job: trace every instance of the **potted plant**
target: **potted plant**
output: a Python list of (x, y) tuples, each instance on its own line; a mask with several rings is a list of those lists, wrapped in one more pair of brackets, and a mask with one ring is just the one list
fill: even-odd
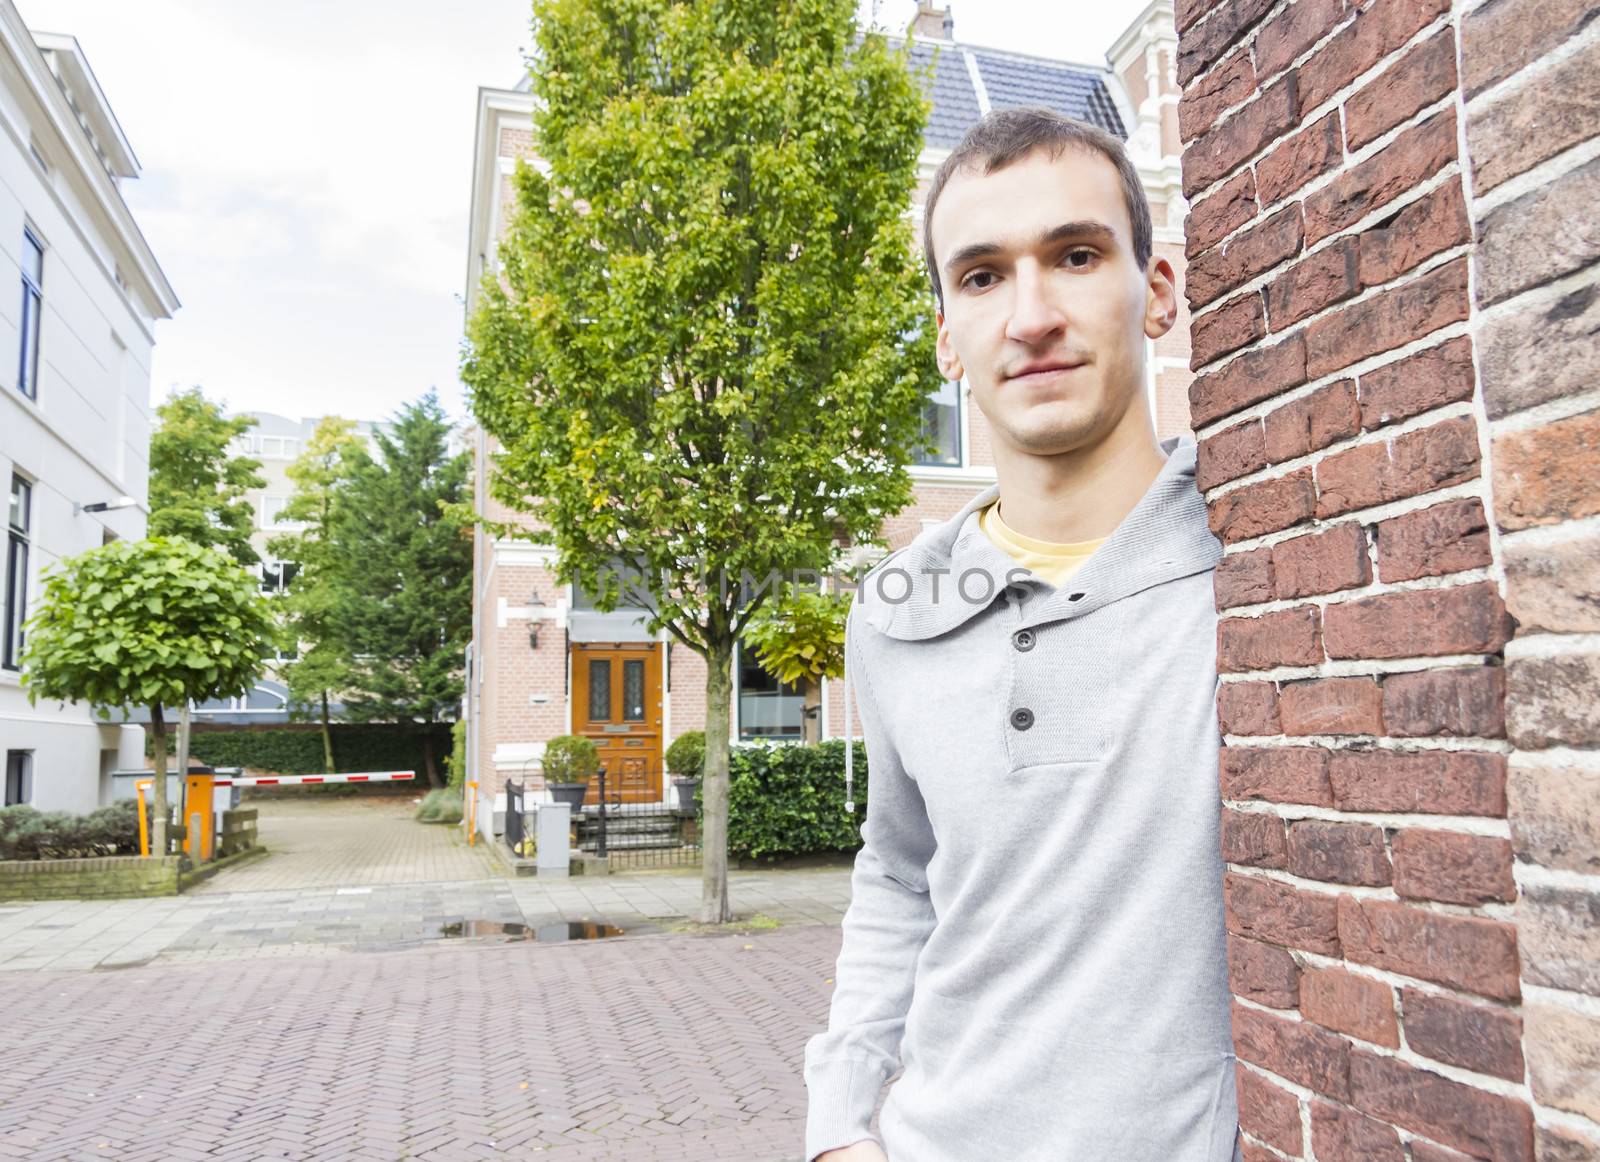
[(541, 765), (546, 786), (555, 802), (568, 804), (575, 813), (582, 809), (589, 779), (599, 768), (599, 748), (590, 738), (568, 734), (555, 737), (547, 742), (541, 758)]
[(681, 735), (668, 747), (665, 757), (667, 769), (671, 773), (676, 810), (691, 814), (695, 812), (695, 794), (704, 766), (705, 736), (703, 731), (695, 730)]

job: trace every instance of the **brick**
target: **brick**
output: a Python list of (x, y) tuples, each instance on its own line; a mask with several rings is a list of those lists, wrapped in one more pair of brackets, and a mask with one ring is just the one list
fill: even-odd
[(1331, 894), (1315, 893), (1255, 875), (1229, 871), (1223, 876), (1227, 930), (1236, 935), (1330, 956), (1340, 956), (1338, 902)]
[(1391, 842), (1395, 892), (1403, 898), (1428, 899), (1465, 905), (1476, 905), (1488, 902), (1512, 902), (1517, 895), (1512, 873), (1512, 850), (1509, 840), (1448, 831), (1408, 828), (1395, 833)]
[(1348, 1058), (1350, 1045), (1344, 1039), (1308, 1022), (1291, 1020), (1234, 1003), (1232, 1009), (1233, 1034), (1236, 1052), (1241, 1059), (1261, 1066), (1280, 1076), (1325, 1095), (1344, 1099), (1349, 1093)]
[(1600, 257), (1600, 233), (1591, 229), (1593, 205), (1600, 204), (1600, 156), (1509, 202), (1499, 205), (1480, 221), (1475, 255), (1476, 295), (1481, 310), (1521, 292), (1590, 265)]
[(1501, 0), (1493, 4), (1479, 6), (1462, 17), (1464, 87), (1468, 98), (1546, 54), (1580, 32), (1600, 11), (1597, 0)]
[(1235, 299), (1216, 309), (1194, 317), (1191, 323), (1191, 369), (1196, 369), (1254, 342), (1266, 334), (1265, 312), (1260, 292), (1252, 292)]
[(1382, 829), (1371, 825), (1301, 819), (1288, 827), (1288, 870), (1299, 877), (1343, 884), (1381, 886), (1389, 884), (1390, 870)]
[(1529, 1078), (1533, 1094), (1540, 1104), (1600, 1121), (1600, 1018), (1554, 1003), (1529, 1004), (1526, 1011)]
[(1230, 176), (1253, 155), (1294, 128), (1299, 118), (1296, 78), (1291, 74), (1261, 92), (1257, 98), (1226, 117), (1189, 145), (1182, 154), (1181, 166), (1184, 197), (1192, 197), (1213, 184)]
[(1429, 737), (1440, 736), (1498, 738), (1504, 736), (1505, 670), (1499, 666), (1471, 666), (1424, 670), (1386, 675), (1382, 681), (1383, 715), (1387, 733), (1394, 737)]
[(1452, 500), (1380, 522), (1376, 525), (1379, 575), (1384, 582), (1396, 582), (1484, 567), (1492, 562), (1487, 518), (1480, 499), (1473, 497)]
[(1239, 104), (1256, 92), (1256, 75), (1250, 52), (1239, 52), (1234, 54), (1219, 66), (1203, 73), (1191, 84), (1185, 86), (1179, 100), (1178, 111), (1180, 141), (1187, 143), (1212, 128), (1224, 111)]
[(1175, 0), (1174, 8), (1176, 29), (1180, 32), (1184, 31), (1193, 23), (1217, 7), (1217, 0)]
[(1204, 492), (1230, 480), (1264, 468), (1267, 462), (1261, 421), (1256, 418), (1232, 426), (1214, 435), (1199, 440), (1196, 452), (1196, 485)]
[(1301, 981), (1301, 1012), (1305, 1018), (1329, 1029), (1391, 1048), (1398, 1048), (1400, 1043), (1393, 990), (1383, 982), (1341, 969), (1307, 970)]
[(1486, 581), (1440, 589), (1403, 591), (1331, 604), (1323, 610), (1323, 644), (1329, 658), (1373, 659), (1499, 652), (1511, 636), (1511, 623), (1494, 582)]
[(1416, 1137), (1411, 1144), (1412, 1162), (1475, 1162), (1468, 1155), (1431, 1143)]
[(1552, 301), (1495, 316), (1482, 322), (1476, 338), (1485, 408), (1491, 418), (1498, 418), (1552, 400), (1565, 398), (1589, 390), (1600, 376), (1600, 284), (1589, 281)]
[(1213, 64), (1271, 8), (1271, 0), (1224, 0), (1211, 6), (1204, 21), (1193, 26), (1179, 42), (1176, 68), (1178, 85), (1187, 87), (1190, 81)]
[(1244, 1132), (1290, 1155), (1298, 1157), (1303, 1134), (1298, 1098), (1251, 1070), (1239, 1065), (1236, 1070), (1239, 1124)]
[(1311, 1104), (1312, 1136), (1312, 1149), (1317, 1162), (1407, 1162), (1396, 1130), (1344, 1106), (1315, 1099)]
[(1516, 926), (1497, 920), (1428, 911), (1407, 904), (1345, 895), (1338, 899), (1337, 932), (1345, 959), (1500, 1000), (1515, 1000), (1520, 997)]
[(1359, 279), (1360, 240), (1350, 237), (1338, 240), (1283, 270), (1266, 287), (1267, 310), (1273, 331), (1278, 332), (1334, 304), (1353, 297), (1360, 290)]
[(1280, 733), (1281, 729), (1276, 702), (1276, 688), (1273, 682), (1221, 682), (1218, 693), (1219, 728), (1222, 734), (1239, 735), (1272, 735)]
[(1475, 478), (1479, 475), (1480, 457), (1476, 420), (1470, 416), (1459, 416), (1430, 426), (1329, 455), (1316, 466), (1318, 497), (1316, 515), (1324, 519), (1342, 513), (1404, 499)]
[(1415, 47), (1345, 101), (1346, 134), (1349, 150), (1355, 151), (1454, 91), (1456, 86), (1455, 39), (1452, 29), (1445, 27)]
[(1283, 732), (1288, 735), (1354, 735), (1363, 734), (1380, 735), (1384, 733), (1381, 711), (1381, 692), (1375, 679), (1363, 677), (1333, 677), (1289, 682), (1282, 684), (1278, 701)]
[(1437, 1061), (1516, 1082), (1523, 1080), (1522, 1019), (1515, 1010), (1487, 1006), (1408, 987), (1402, 989), (1401, 1004), (1408, 1046), (1416, 1052)]
[(1518, 931), (1525, 979), (1534, 984), (1600, 996), (1600, 893), (1530, 884), (1524, 887), (1517, 908)]
[(1257, 192), (1262, 206), (1269, 206), (1292, 194), (1322, 175), (1338, 168), (1345, 160), (1339, 111), (1334, 110), (1299, 132), (1274, 146), (1257, 161), (1254, 168)]
[(1218, 564), (1212, 575), (1217, 610), (1272, 600), (1274, 596), (1274, 585), (1272, 569), (1272, 549), (1268, 546), (1245, 552), (1226, 555)]
[(1301, 969), (1292, 954), (1282, 948), (1229, 934), (1227, 941), (1230, 987), (1234, 994), (1262, 1005), (1282, 1009), (1293, 1009), (1300, 1004)]
[(1225, 241), (1195, 256), (1189, 263), (1184, 274), (1184, 291), (1192, 309), (1199, 309), (1299, 253), (1302, 245), (1303, 231), (1300, 205), (1296, 204), (1283, 208), (1261, 222), (1241, 231)]
[(1338, 440), (1359, 434), (1361, 430), (1361, 417), (1355, 382), (1348, 379), (1325, 385), (1266, 414), (1263, 420), (1265, 453), (1269, 461), (1277, 463), (1319, 450)]
[(1467, 146), (1471, 158), (1474, 193), (1480, 196), (1556, 154), (1593, 136), (1600, 113), (1600, 44), (1591, 40), (1577, 51), (1541, 73), (1537, 83), (1510, 86), (1476, 109), (1467, 124)]
[(1600, 1136), (1593, 1136), (1570, 1127), (1545, 1124), (1536, 1126), (1536, 1155), (1540, 1162), (1591, 1162), (1600, 1157)]
[(1285, 828), (1283, 820), (1275, 815), (1259, 812), (1243, 812), (1225, 808), (1221, 814), (1221, 848), (1224, 861), (1229, 863), (1263, 867), (1282, 868), (1286, 865)]
[(1192, 425), (1199, 427), (1252, 404), (1271, 397), (1306, 382), (1304, 333), (1296, 333), (1278, 344), (1246, 351), (1221, 368), (1196, 377), (1189, 389)]
[[(1254, 173), (1247, 168), (1205, 198), (1191, 205), (1184, 224), (1186, 258), (1191, 260), (1255, 217), (1259, 209), (1256, 198), (1256, 187)], [(1186, 289), (1188, 275), (1184, 275)]]
[(1461, 256), (1404, 283), (1392, 287), (1310, 322), (1306, 329), (1307, 375), (1315, 378), (1417, 340), (1441, 328), (1465, 319), (1469, 312), (1467, 285), (1468, 258)]
[(1358, 235), (1360, 249), (1358, 279), (1361, 288), (1369, 288), (1390, 282), (1421, 264), (1425, 259), (1470, 241), (1471, 233), (1460, 178), (1451, 178)]
[(1386, 1056), (1358, 1049), (1351, 1052), (1352, 1104), (1367, 1113), (1471, 1154), (1498, 1162), (1533, 1162), (1533, 1119), (1531, 1109), (1522, 1102), (1461, 1084)]
[(1246, 484), (1213, 500), (1208, 507), (1208, 523), (1213, 531), (1226, 545), (1278, 531), (1310, 518), (1314, 512), (1317, 501), (1312, 468), (1308, 466), (1278, 477)]
[(1329, 756), (1327, 773), (1335, 807), (1342, 811), (1464, 815), (1502, 817), (1505, 812), (1506, 757), (1502, 754), (1443, 750), (1415, 752), (1377, 751), (1340, 751)]
[(1359, 395), (1363, 427), (1368, 430), (1405, 419), (1448, 403), (1471, 398), (1475, 389), (1471, 342), (1466, 336), (1458, 336), (1438, 345), (1362, 374), (1359, 381)]
[(1221, 672), (1237, 672), (1286, 666), (1315, 665), (1323, 660), (1318, 610), (1313, 606), (1304, 606), (1250, 617), (1234, 617), (1221, 620), (1217, 628), (1219, 668)]
[(1494, 492), (1496, 516), (1502, 529), (1513, 530), (1574, 520), (1600, 513), (1600, 410), (1558, 419), (1537, 427), (1504, 433), (1493, 438)]
[(1300, 0), (1262, 24), (1253, 44), (1259, 76), (1269, 78), (1286, 68), (1298, 57), (1334, 28), (1346, 14), (1342, 0)]
[(1508, 776), (1508, 814), (1516, 859), (1539, 866), (1600, 876), (1600, 772), (1575, 766), (1546, 767), (1512, 761)]
[(1590, 748), (1600, 746), (1600, 652), (1590, 651), (1545, 657), (1526, 657), (1507, 666), (1507, 735), (1518, 747), (1531, 750), (1555, 746)]
[(1320, 747), (1267, 747), (1257, 748), (1229, 746), (1221, 748), (1219, 755), (1220, 784), (1223, 798), (1237, 801), (1256, 800), (1322, 806), (1333, 806), (1333, 794), (1329, 779), (1330, 752)]
[(1272, 545), (1275, 595), (1282, 600), (1368, 585), (1372, 578), (1365, 531), (1357, 522), (1347, 522), (1324, 532), (1297, 537)]
[(1423, 28), (1449, 9), (1449, 0), (1377, 0), (1356, 12), (1356, 18), (1299, 68), (1303, 108), (1310, 110), (1321, 104), (1357, 77), (1397, 50)]
[(1456, 123), (1454, 109), (1447, 109), (1406, 130), (1372, 156), (1355, 165), (1304, 200), (1304, 244), (1309, 246), (1346, 228), (1427, 180), (1456, 158)]
[(1503, 544), (1508, 609), (1518, 621), (1518, 635), (1539, 632), (1572, 633), (1600, 633), (1600, 532), (1588, 531), (1559, 542), (1534, 545), (1523, 543)]

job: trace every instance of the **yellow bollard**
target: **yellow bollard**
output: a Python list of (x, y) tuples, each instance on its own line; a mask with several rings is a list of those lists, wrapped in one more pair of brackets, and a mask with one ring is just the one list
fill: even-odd
[(195, 864), (213, 859), (214, 834), (215, 830), (213, 810), (214, 775), (206, 774), (191, 774), (187, 775), (187, 792), (185, 801), (192, 809), (189, 813), (183, 845), (183, 849)]
[(469, 835), (469, 846), (475, 846), (476, 828), (475, 824), (476, 808), (478, 797), (478, 783), (475, 779), (464, 783), (466, 788), (470, 788), (472, 793), (468, 813)]
[(149, 844), (148, 825), (146, 816), (145, 793), (145, 788), (153, 786), (153, 780), (144, 780), (136, 783), (137, 796), (140, 849), (141, 858), (147, 858), (149, 854)]

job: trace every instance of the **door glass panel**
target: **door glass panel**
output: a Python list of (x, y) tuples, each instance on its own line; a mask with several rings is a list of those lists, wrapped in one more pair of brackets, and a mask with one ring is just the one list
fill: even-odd
[(609, 721), (611, 717), (611, 665), (609, 659), (589, 659), (589, 720), (594, 721)]
[(643, 721), (645, 717), (644, 706), (644, 661), (630, 659), (623, 662), (623, 721)]

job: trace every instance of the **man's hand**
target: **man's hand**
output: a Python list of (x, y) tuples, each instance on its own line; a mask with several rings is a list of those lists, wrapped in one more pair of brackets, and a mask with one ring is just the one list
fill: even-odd
[(889, 1162), (886, 1155), (876, 1140), (866, 1139), (846, 1147), (828, 1150), (818, 1155), (814, 1162)]

